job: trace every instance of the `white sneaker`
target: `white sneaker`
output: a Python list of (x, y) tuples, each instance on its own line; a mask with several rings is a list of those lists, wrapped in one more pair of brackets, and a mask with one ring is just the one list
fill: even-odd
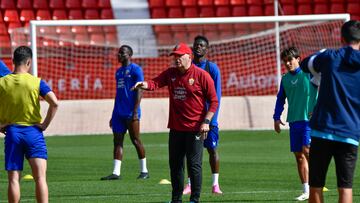
[(295, 200), (300, 201), (304, 201), (309, 199), (309, 193), (302, 193), (301, 195), (295, 198)]

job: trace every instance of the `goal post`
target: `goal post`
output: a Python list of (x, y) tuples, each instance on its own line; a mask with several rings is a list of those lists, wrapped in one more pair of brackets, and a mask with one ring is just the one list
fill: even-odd
[[(30, 35), (31, 47), (33, 51), (34, 57), (32, 67), (33, 67), (32, 72), (36, 77), (38, 73), (37, 68), (37, 26), (47, 26), (51, 27), (60, 26), (108, 26), (115, 25), (113, 26), (126, 25), (177, 25), (200, 24), (217, 24), (260, 23), (300, 22), (315, 21), (320, 21), (339, 20), (346, 21), (350, 20), (350, 14), (322, 14), (320, 15), (299, 15), (277, 16), (265, 16), (243, 17), (228, 17), (206, 18), (186, 18), (178, 19), (180, 18), (166, 19), (132, 19), (124, 20), (120, 19), (104, 20), (56, 20), (30, 21)], [(281, 71), (280, 69), (281, 67), (279, 58), (279, 50), (277, 50), (277, 80), (279, 81)], [(279, 30), (276, 30), (275, 34), (276, 36), (276, 44), (279, 48)]]

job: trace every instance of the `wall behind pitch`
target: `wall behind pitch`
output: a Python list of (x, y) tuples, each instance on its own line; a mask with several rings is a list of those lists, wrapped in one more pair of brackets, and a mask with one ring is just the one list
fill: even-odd
[[(53, 121), (45, 133), (45, 135), (74, 135), (97, 134), (108, 134), (112, 133), (109, 124), (113, 107), (113, 99), (109, 100), (68, 100), (60, 101), (60, 105), (57, 113)], [(272, 118), (276, 96), (247, 96), (245, 97), (223, 97), (221, 103), (219, 118), (219, 129), (224, 130), (262, 129), (273, 129), (273, 122)], [(168, 111), (169, 105), (168, 98), (148, 99), (142, 99), (141, 105), (142, 109), (141, 128), (141, 132), (167, 132)], [(42, 113), (44, 117), (47, 110), (47, 106), (46, 102), (42, 102)], [(286, 115), (285, 111), (282, 115)]]

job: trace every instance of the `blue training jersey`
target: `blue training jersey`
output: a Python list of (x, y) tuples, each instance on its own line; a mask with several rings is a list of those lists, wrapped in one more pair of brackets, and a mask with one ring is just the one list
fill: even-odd
[[(217, 64), (207, 60), (204, 60), (199, 63), (195, 63), (193, 60), (193, 62), (196, 66), (201, 68), (204, 70), (205, 70), (207, 62), (208, 62), (209, 66), (209, 73), (214, 82), (216, 93), (219, 104), (219, 105), (210, 123), (211, 126), (218, 126), (218, 115), (220, 107), (221, 93), (221, 76), (219, 66), (218, 68)], [(207, 101), (207, 108), (209, 108), (209, 104)]]
[[(129, 64), (131, 65), (121, 67), (117, 70), (115, 75), (116, 81), (116, 92), (115, 103), (113, 113), (124, 117), (129, 117), (133, 115), (133, 112), (136, 101), (137, 95), (137, 91), (129, 90), (134, 86), (136, 82), (144, 81), (144, 77), (143, 72), (140, 66), (134, 63)], [(140, 119), (141, 113), (140, 105), (137, 110)]]
[(11, 72), (7, 66), (6, 66), (4, 62), (0, 60), (0, 77), (2, 77), (11, 73)]
[(316, 104), (310, 123), (311, 128), (323, 132), (346, 138), (350, 138), (359, 141), (360, 135), (360, 90), (358, 86), (360, 79), (360, 51), (348, 46), (336, 50), (327, 50), (314, 56), (311, 56), (302, 61), (302, 66), (307, 70), (312, 67), (313, 67), (316, 72), (321, 72), (321, 80), (317, 106)]

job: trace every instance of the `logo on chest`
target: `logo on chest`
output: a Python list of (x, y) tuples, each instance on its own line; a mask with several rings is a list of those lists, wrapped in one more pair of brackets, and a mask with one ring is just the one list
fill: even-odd
[(189, 85), (193, 85), (195, 81), (193, 78), (191, 78), (188, 80), (189, 84)]
[(296, 85), (298, 81), (298, 79), (294, 80), (291, 80), (291, 83), (292, 85)]

